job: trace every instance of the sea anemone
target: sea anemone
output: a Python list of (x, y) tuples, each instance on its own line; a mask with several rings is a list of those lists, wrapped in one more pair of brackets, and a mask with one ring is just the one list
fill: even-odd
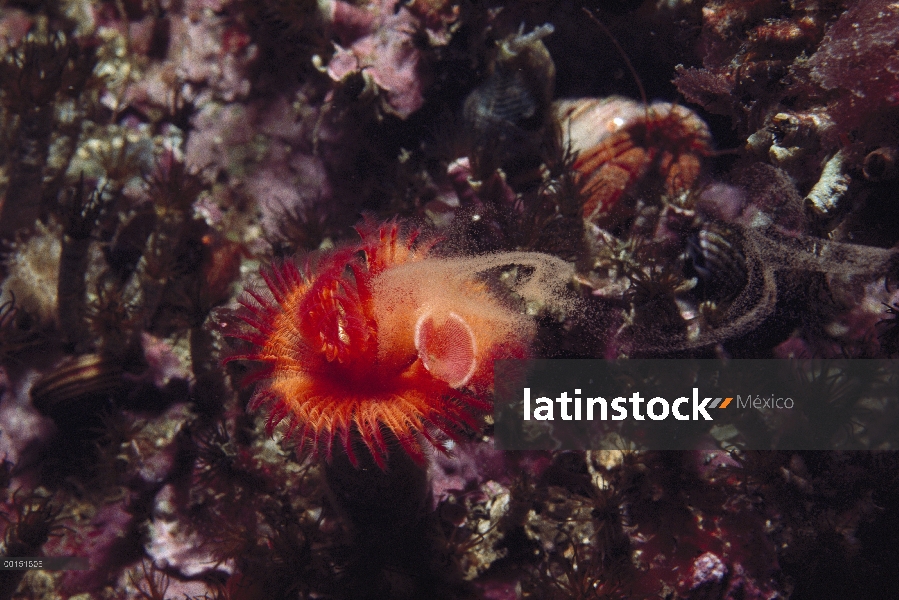
[(531, 319), (511, 309), (492, 294), (476, 274), (506, 264), (521, 264), (540, 270), (538, 262), (558, 260), (529, 252), (468, 259), (442, 259), (428, 256), (433, 244), (416, 244), (417, 233), (403, 234), (395, 223), (376, 228), (369, 224), (358, 229), (362, 242), (300, 266), (290, 261), (260, 271), (267, 289), (248, 288), (239, 302), (244, 309), (231, 313), (246, 325), (226, 332), (251, 344), (250, 348), (225, 359), (257, 361), (263, 366), (244, 381), (264, 381), (251, 400), (251, 410), (265, 404), (272, 406), (267, 428), (270, 435), (278, 423), (288, 417), (287, 436), (297, 435), (299, 450), (307, 448), (330, 459), (334, 438), (338, 437), (352, 464), (358, 465), (352, 444), (360, 438), (382, 469), (393, 437), (416, 462), (424, 463), (423, 438), (440, 449), (442, 433), (454, 439), (466, 427), (478, 429), (477, 414), (492, 407), (485, 397), (492, 389), (493, 359), (526, 357), (535, 328)]

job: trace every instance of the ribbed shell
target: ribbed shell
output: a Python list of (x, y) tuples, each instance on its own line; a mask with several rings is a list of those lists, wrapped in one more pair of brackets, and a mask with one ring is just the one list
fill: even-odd
[(32, 403), (39, 412), (56, 420), (89, 413), (93, 407), (101, 405), (123, 388), (123, 379), (124, 371), (119, 360), (99, 354), (84, 354), (67, 358), (54, 369), (40, 378), (33, 386), (31, 390)]
[(737, 232), (724, 226), (710, 223), (705, 225), (689, 239), (687, 251), (688, 259), (687, 274), (698, 278), (697, 292), (702, 299), (719, 303), (731, 301), (744, 289), (748, 280), (748, 272), (746, 258), (743, 251), (740, 236)]
[(524, 35), (523, 30), (500, 41), (490, 67), (490, 76), (468, 94), (463, 107), (464, 127), (471, 144), (471, 154), (476, 167), (483, 167), (484, 173), (500, 168), (513, 172), (539, 164), (539, 155), (545, 126), (549, 122), (551, 102), (554, 87), (555, 67), (541, 39), (552, 32), (552, 26), (546, 25)]

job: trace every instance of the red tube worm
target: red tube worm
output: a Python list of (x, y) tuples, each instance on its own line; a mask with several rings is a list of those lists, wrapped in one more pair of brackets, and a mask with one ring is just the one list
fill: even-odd
[(385, 433), (396, 438), (404, 450), (421, 464), (424, 460), (421, 437), (441, 448), (434, 435), (439, 431), (453, 439), (464, 426), (477, 428), (476, 414), (492, 407), (485, 395), (491, 391), (493, 359), (526, 357), (535, 329), (531, 319), (505, 306), (477, 279), (477, 272), (504, 264), (535, 262), (540, 255), (513, 252), (506, 263), (497, 258), (443, 259), (428, 257), (430, 245), (416, 243), (416, 234), (403, 235), (396, 224), (358, 229), (362, 240), (358, 245), (340, 250), (303, 269), (289, 261), (262, 271), (267, 290), (248, 289), (239, 301), (243, 308), (235, 314), (245, 325), (227, 335), (249, 341), (250, 348), (225, 360), (251, 360), (263, 365), (246, 381), (263, 381), (251, 401), (251, 410), (268, 403), (272, 410), (266, 427), (269, 433), (285, 418), (289, 420), (288, 435), (296, 435), (300, 447), (331, 456), (334, 438), (338, 438), (352, 463), (357, 464), (352, 441), (357, 436), (365, 444), (379, 466), (384, 467), (388, 449)]

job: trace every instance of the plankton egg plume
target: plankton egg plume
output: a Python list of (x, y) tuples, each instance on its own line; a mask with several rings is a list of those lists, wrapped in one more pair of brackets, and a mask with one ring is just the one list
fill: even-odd
[(336, 436), (352, 464), (357, 465), (352, 440), (360, 439), (383, 469), (392, 437), (417, 463), (425, 462), (423, 439), (442, 450), (439, 437), (457, 438), (461, 429), (478, 429), (477, 415), (490, 409), (494, 359), (527, 357), (536, 329), (532, 319), (514, 310), (489, 290), (480, 277), (487, 271), (515, 265), (532, 271), (510, 290), (525, 300), (545, 305), (563, 303), (572, 268), (561, 259), (537, 253), (508, 253), (466, 258), (438, 258), (429, 256), (430, 244), (416, 244), (416, 234), (403, 234), (395, 223), (377, 227), (360, 228), (361, 243), (322, 258), (316, 265), (301, 268), (289, 261), (260, 271), (265, 287), (247, 289), (239, 301), (242, 308), (232, 314), (243, 324), (226, 335), (244, 340), (250, 348), (225, 360), (246, 360), (262, 364), (246, 381), (259, 383), (249, 409), (269, 404), (268, 434), (282, 421), (288, 419), (287, 437), (296, 437), (300, 451), (322, 452), (330, 459)]

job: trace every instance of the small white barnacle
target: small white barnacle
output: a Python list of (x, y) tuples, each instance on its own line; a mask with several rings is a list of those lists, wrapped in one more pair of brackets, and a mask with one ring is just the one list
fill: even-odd
[(846, 169), (845, 153), (841, 150), (825, 162), (820, 178), (810, 191), (806, 197), (806, 202), (818, 213), (824, 215), (831, 214), (836, 208), (848, 189), (851, 178)]

